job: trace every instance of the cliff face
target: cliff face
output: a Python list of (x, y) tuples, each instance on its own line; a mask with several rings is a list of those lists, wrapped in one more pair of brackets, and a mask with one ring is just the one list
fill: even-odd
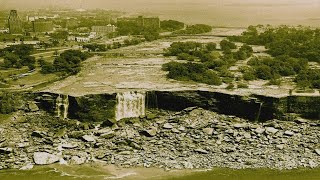
[[(139, 106), (146, 106), (144, 107), (133, 107), (129, 101), (137, 99), (131, 97), (126, 100), (129, 102), (122, 102), (121, 110), (130, 112), (132, 108), (136, 108), (145, 110), (152, 109), (159, 109), (175, 111), (180, 111), (188, 107), (193, 107), (195, 106), (224, 114), (242, 117), (254, 121), (263, 121), (271, 119), (282, 119), (288, 113), (295, 113), (307, 118), (314, 119), (320, 119), (320, 97), (309, 97), (291, 96), (282, 98), (270, 97), (258, 95), (245, 96), (205, 91), (150, 91), (145, 94), (145, 97), (143, 103), (138, 103)], [(78, 119), (82, 121), (102, 121), (115, 118), (118, 110), (119, 98), (118, 100), (119, 95), (115, 93), (116, 94), (105, 94), (89, 95), (78, 97), (68, 96), (68, 111), (67, 109), (68, 118)], [(39, 107), (49, 112), (54, 113), (58, 112), (57, 108), (62, 107), (57, 105), (57, 100), (61, 95), (46, 93), (39, 93), (35, 99), (38, 101)]]

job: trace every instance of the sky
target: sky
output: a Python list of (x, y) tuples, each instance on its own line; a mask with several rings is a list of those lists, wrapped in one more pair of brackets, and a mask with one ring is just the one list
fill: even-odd
[(0, 9), (24, 9), (33, 8), (33, 9), (49, 7), (65, 7), (77, 9), (81, 8), (88, 9), (107, 9), (118, 10), (128, 12), (137, 12), (150, 13), (165, 19), (169, 18), (183, 21), (187, 23), (205, 23), (214, 25), (229, 26), (246, 26), (252, 24), (291, 24), (300, 25), (320, 26), (320, 0), (0, 0)]
[(14, 8), (18, 9), (33, 8), (41, 8), (49, 6), (57, 6), (71, 7), (94, 8), (117, 9), (134, 10), (153, 9), (158, 7), (156, 6), (169, 6), (178, 7), (185, 4), (194, 4), (206, 6), (206, 5), (227, 6), (258, 6), (262, 5), (271, 6), (299, 5), (306, 5), (315, 6), (313, 5), (319, 6), (320, 0), (0, 0), (0, 7), (5, 8)]

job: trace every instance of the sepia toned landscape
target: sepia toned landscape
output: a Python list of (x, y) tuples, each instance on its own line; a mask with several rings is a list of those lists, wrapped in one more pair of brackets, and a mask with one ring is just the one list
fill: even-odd
[(198, 1), (181, 0), (173, 1), (155, 1), (139, 0), (133, 1), (71, 0), (37, 1), (1, 0), (0, 5), (0, 180), (27, 179), (222, 179), (318, 179), (320, 162), (320, 28), (319, 1), (285, 0), (262, 2), (255, 0), (238, 1), (234, 0)]

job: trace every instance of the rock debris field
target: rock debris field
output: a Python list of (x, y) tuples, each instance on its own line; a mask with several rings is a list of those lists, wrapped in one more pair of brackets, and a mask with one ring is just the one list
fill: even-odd
[(163, 111), (147, 115), (146, 117), (134, 118), (115, 122), (107, 120), (101, 124), (92, 124), (80, 123), (73, 120), (58, 120), (43, 112), (36, 112), (18, 115), (11, 122), (0, 125), (0, 169), (29, 169), (36, 165), (43, 165), (56, 163), (69, 164), (85, 164), (97, 162), (116, 165), (120, 167), (153, 167), (167, 169), (201, 169), (217, 167), (240, 168), (260, 168), (289, 169), (303, 167), (314, 168), (320, 166), (320, 120), (312, 120), (296, 119), (292, 122), (275, 120), (259, 123), (250, 122), (241, 118), (219, 114), (198, 108), (188, 108), (180, 112), (167, 112)]

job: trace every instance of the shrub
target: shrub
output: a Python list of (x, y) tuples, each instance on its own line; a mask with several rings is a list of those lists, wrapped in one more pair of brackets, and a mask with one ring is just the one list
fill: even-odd
[(237, 86), (237, 88), (248, 88), (249, 86), (247, 84), (243, 83), (239, 83)]

